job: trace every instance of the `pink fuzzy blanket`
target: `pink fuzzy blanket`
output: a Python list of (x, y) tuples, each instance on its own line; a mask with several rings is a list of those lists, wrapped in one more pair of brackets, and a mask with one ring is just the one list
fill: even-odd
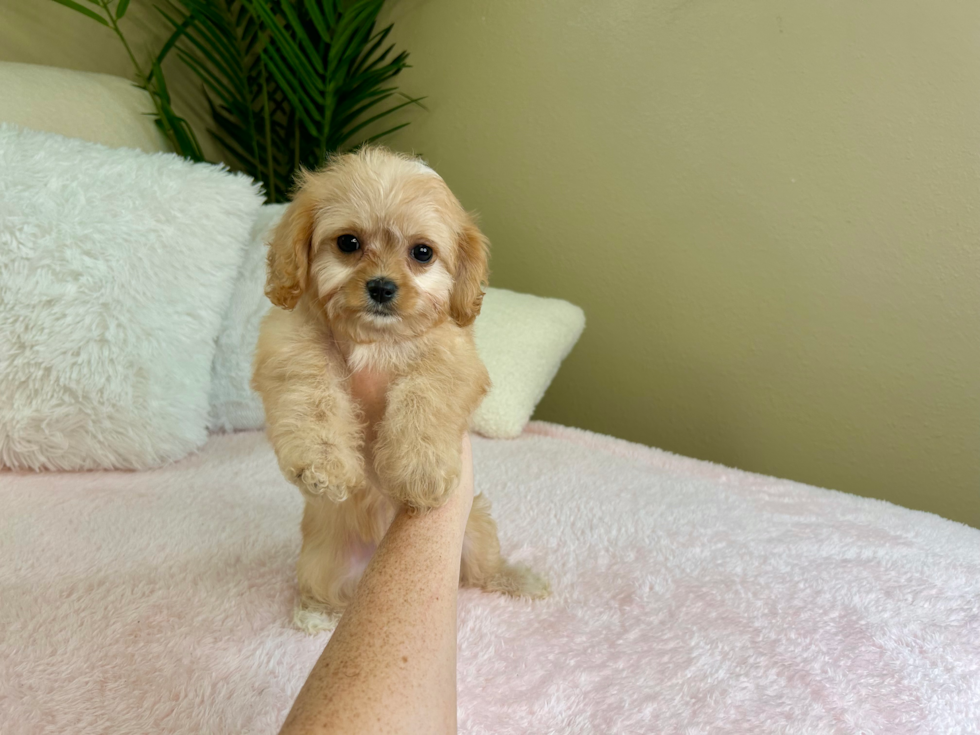
[[(980, 733), (980, 531), (893, 505), (726, 469), (576, 430), (535, 422), (517, 441), (474, 439), (478, 484), (493, 501), (505, 551), (548, 573), (554, 592), (544, 603), (526, 603), (464, 590), (459, 609), (459, 720), (462, 733), (937, 733)], [(199, 455), (162, 470), (142, 473), (0, 474), (0, 733), (274, 733), (325, 642), (290, 628), (301, 497), (281, 477), (262, 433), (215, 436)]]

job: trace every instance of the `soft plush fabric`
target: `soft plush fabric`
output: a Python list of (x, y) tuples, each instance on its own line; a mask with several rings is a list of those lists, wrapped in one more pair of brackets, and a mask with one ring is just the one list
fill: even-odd
[[(465, 589), (459, 603), (459, 732), (491, 735), (606, 733), (847, 733), (963, 735), (980, 731), (980, 531), (892, 505), (719, 467), (572, 429), (533, 422), (521, 437), (511, 442), (473, 438), (477, 483), (493, 502), (505, 553), (548, 574), (553, 597), (533, 604)], [(311, 638), (290, 627), (301, 505), (299, 493), (281, 478), (271, 449), (260, 432), (215, 436), (202, 452), (168, 468), (144, 473), (0, 474), (0, 733), (19, 734), (275, 733), (328, 635)]]
[(272, 306), (264, 292), (266, 273), (267, 237), (278, 222), (287, 206), (283, 203), (263, 206), (253, 225), (249, 244), (244, 256), (229, 306), (220, 331), (212, 372), (210, 429), (215, 432), (263, 428), (264, 412), (261, 399), (250, 387), (252, 363), (261, 320)]
[(115, 147), (129, 147), (149, 152), (170, 151), (166, 140), (149, 114), (155, 110), (149, 94), (126, 79), (110, 75), (84, 72), (47, 66), (7, 62), (0, 63), (0, 121)]
[(0, 124), (0, 466), (36, 469), (146, 468), (180, 458), (207, 440), (210, 379), (214, 346), (252, 223), (263, 201), (256, 185), (248, 178), (211, 165), (195, 165), (172, 154), (147, 154), (131, 149), (118, 149)]
[(477, 348), (490, 374), (492, 389), (474, 415), (470, 425), (473, 430), (491, 438), (512, 438), (518, 436), (528, 422), (563, 361), (579, 338), (585, 325), (584, 313), (579, 307), (562, 300), (539, 297), (490, 287), (485, 296), (481, 313), (473, 326)]

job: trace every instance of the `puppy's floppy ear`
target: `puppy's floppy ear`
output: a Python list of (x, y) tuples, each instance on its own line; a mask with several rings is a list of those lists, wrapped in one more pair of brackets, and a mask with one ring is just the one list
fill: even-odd
[(301, 185), (279, 223), (270, 241), (267, 259), (267, 281), (265, 293), (273, 304), (287, 310), (293, 309), (307, 286), (308, 270), (314, 222), (315, 199), (301, 187), (308, 175), (304, 175)]
[(468, 215), (458, 236), (457, 263), (453, 286), (449, 299), (449, 307), (451, 318), (461, 327), (471, 325), (480, 312), (484, 294), (483, 290), (488, 276), (488, 258), (489, 242), (476, 225), (472, 217)]

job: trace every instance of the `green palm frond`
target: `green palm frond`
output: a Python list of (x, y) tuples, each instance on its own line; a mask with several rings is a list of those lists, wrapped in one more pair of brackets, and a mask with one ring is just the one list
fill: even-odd
[(286, 113), (275, 118), (284, 125), (292, 153), (291, 172), (298, 166), (316, 167), (332, 152), (358, 141), (355, 136), (366, 127), (411, 104), (418, 104), (422, 98), (408, 98), (397, 104), (389, 104), (381, 113), (373, 110), (390, 99), (397, 89), (387, 84), (407, 66), (407, 53), (403, 52), (390, 59), (393, 47), (382, 48), (391, 31), (391, 25), (377, 32), (375, 25), (384, 0), (353, 0), (347, 4), (324, 0), (242, 0), (268, 35), (261, 54), (270, 78), (270, 87), (276, 87)]
[[(172, 52), (196, 75), (205, 89), (213, 124), (208, 132), (242, 169), (264, 184), (269, 201), (284, 201), (299, 167), (316, 168), (333, 152), (363, 141), (368, 130), (394, 113), (423, 100), (402, 95), (390, 81), (407, 67), (408, 52), (397, 53), (388, 41), (392, 26), (375, 29), (384, 0), (161, 0), (156, 9), (171, 28), (171, 34), (144, 73), (130, 51), (139, 84), (152, 94), (156, 108), (156, 122), (178, 153), (194, 160), (203, 160), (200, 146), (187, 122), (174, 112), (162, 69), (163, 60)], [(126, 12), (130, 0), (89, 0), (104, 12), (91, 11), (70, 0), (53, 0), (85, 14), (112, 28), (130, 52), (116, 21)], [(408, 125), (404, 121), (370, 137), (372, 141)]]

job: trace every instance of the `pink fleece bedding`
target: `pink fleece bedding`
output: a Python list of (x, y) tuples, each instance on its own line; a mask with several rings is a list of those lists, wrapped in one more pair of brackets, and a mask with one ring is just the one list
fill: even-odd
[[(535, 422), (517, 441), (474, 440), (478, 485), (493, 500), (506, 552), (547, 572), (555, 592), (549, 600), (532, 604), (465, 590), (460, 597), (459, 720), (462, 733), (937, 733), (980, 733), (980, 530), (875, 501), (718, 467), (572, 429)], [(301, 500), (280, 477), (271, 450), (260, 432), (214, 437), (200, 454), (161, 471), (0, 476), (0, 733), (274, 733), (327, 638), (309, 638), (289, 626)]]

